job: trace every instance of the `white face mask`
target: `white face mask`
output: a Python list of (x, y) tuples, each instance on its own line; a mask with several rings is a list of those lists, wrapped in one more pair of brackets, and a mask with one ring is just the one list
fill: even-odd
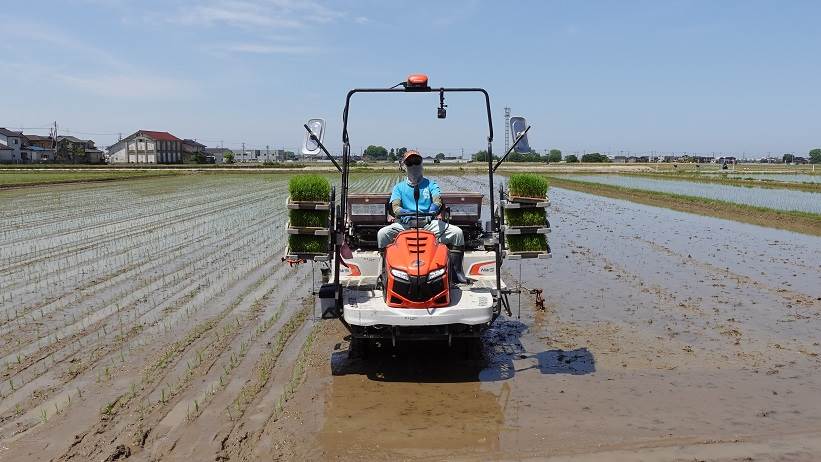
[(422, 181), (423, 177), (423, 168), (421, 164), (417, 165), (409, 166), (406, 167), (407, 171), (408, 179), (409, 184), (413, 186), (418, 185)]

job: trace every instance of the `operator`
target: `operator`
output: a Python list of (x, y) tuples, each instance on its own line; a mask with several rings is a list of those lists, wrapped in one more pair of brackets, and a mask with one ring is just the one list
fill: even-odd
[[(394, 215), (415, 213), (417, 203), (414, 196), (414, 189), (419, 186), (418, 213), (435, 213), (440, 211), (442, 206), (441, 193), (438, 183), (423, 176), (422, 157), (416, 150), (405, 151), (402, 161), (407, 171), (407, 179), (395, 185), (390, 198), (390, 202)], [(463, 232), (459, 227), (432, 217), (424, 226), (424, 229), (433, 232), (441, 243), (446, 244), (450, 250), (451, 273), (454, 282), (463, 284), (469, 282), (463, 273), (464, 239)], [(380, 229), (377, 236), (378, 246), (381, 253), (387, 245), (393, 242), (398, 234), (405, 230), (413, 228), (412, 224), (416, 220), (412, 215), (399, 218), (396, 222)], [(421, 221), (431, 217), (419, 217)]]

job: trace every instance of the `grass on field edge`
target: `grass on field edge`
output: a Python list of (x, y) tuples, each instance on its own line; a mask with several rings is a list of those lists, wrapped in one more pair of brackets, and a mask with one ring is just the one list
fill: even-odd
[(768, 227), (787, 230), (810, 235), (821, 236), (821, 214), (796, 211), (784, 211), (691, 196), (659, 192), (566, 179), (554, 176), (550, 176), (552, 186), (619, 199), (686, 212), (726, 219)]

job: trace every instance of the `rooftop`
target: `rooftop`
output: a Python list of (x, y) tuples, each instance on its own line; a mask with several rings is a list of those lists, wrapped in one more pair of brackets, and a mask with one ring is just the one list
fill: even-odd
[(168, 132), (160, 131), (138, 130), (138, 132), (150, 137), (158, 141), (183, 141)]
[(52, 138), (49, 136), (26, 134), (25, 136), (31, 141), (50, 141)]
[(203, 147), (205, 147), (205, 145), (194, 140), (190, 139), (184, 139), (183, 142), (185, 144)]
[(11, 136), (24, 136), (22, 132), (19, 132), (6, 129), (7, 128), (0, 127), (0, 135)]

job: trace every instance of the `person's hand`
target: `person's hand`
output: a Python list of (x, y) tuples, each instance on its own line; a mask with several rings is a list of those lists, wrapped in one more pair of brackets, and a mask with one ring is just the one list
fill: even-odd
[(411, 214), (416, 213), (412, 210), (403, 208), (400, 208), (399, 214)]

